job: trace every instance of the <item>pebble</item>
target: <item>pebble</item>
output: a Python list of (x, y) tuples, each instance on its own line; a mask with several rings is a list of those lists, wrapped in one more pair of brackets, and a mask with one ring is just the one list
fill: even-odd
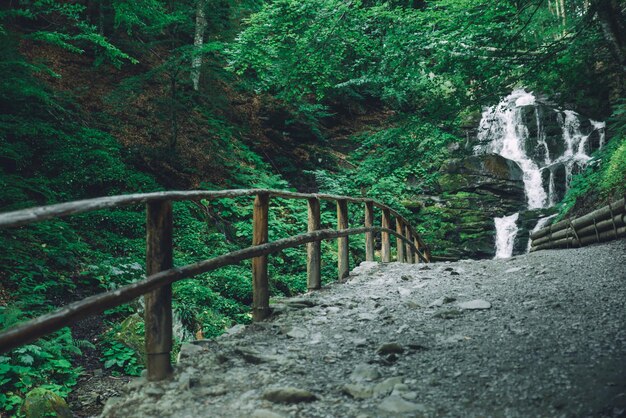
[(316, 395), (309, 391), (292, 387), (280, 387), (278, 388), (268, 390), (263, 394), (263, 398), (271, 402), (278, 403), (292, 404), (306, 402), (311, 402), (318, 399)]
[(347, 394), (356, 399), (364, 399), (371, 398), (373, 393), (373, 389), (371, 385), (367, 385), (358, 383), (350, 383), (346, 384), (342, 387), (342, 391)]
[(394, 354), (400, 354), (404, 352), (405, 351), (402, 345), (394, 342), (392, 343), (386, 343), (382, 345), (376, 350), (377, 354), (381, 355)]
[(388, 397), (384, 400), (378, 406), (379, 409), (386, 412), (395, 413), (423, 412), (425, 411), (425, 407), (423, 405), (410, 402), (405, 400), (399, 396), (393, 395)]
[(469, 310), (479, 310), (490, 309), (492, 305), (491, 304), (491, 303), (485, 300), (481, 299), (475, 299), (477, 300), (473, 300), (465, 302), (458, 303), (457, 306), (462, 309)]
[(350, 380), (354, 382), (371, 381), (378, 379), (381, 376), (376, 366), (367, 364), (358, 364), (352, 372), (350, 376)]

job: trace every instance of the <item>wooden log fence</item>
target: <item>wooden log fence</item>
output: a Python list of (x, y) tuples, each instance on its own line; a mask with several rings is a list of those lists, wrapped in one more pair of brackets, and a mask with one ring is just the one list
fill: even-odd
[[(148, 379), (153, 381), (165, 379), (171, 374), (172, 328), (172, 284), (229, 265), (237, 264), (246, 259), (252, 259), (253, 304), (252, 308), (253, 320), (259, 321), (268, 317), (271, 312), (269, 301), (268, 255), (285, 249), (307, 244), (307, 287), (312, 290), (321, 288), (321, 240), (338, 239), (338, 276), (341, 281), (349, 273), (349, 255), (348, 236), (365, 233), (366, 261), (374, 261), (374, 234), (381, 233), (381, 262), (391, 262), (390, 235), (396, 236), (398, 262), (430, 262), (430, 251), (419, 235), (404, 217), (389, 207), (371, 199), (323, 194), (308, 194), (263, 189), (162, 192), (98, 198), (33, 208), (0, 214), (0, 228), (17, 227), (45, 220), (98, 210), (138, 204), (146, 204), (146, 278), (122, 287), (77, 301), (52, 312), (22, 323), (0, 332), (0, 353), (4, 353), (61, 329), (89, 316), (93, 316), (142, 296), (145, 300), (145, 337)], [(253, 208), (253, 239), (252, 246), (210, 259), (179, 267), (173, 267), (173, 235), (172, 202), (239, 197), (255, 196)], [(306, 199), (308, 204), (308, 232), (268, 243), (268, 222), (271, 197)], [(337, 206), (337, 230), (321, 229), (320, 200), (336, 201)], [(364, 228), (349, 228), (348, 202), (365, 204)], [(374, 206), (382, 210), (381, 227), (374, 226)], [(392, 214), (395, 218), (395, 231), (391, 226)]]
[(579, 247), (620, 238), (626, 237), (626, 197), (578, 218), (563, 220), (539, 230), (531, 235), (531, 252), (546, 249)]

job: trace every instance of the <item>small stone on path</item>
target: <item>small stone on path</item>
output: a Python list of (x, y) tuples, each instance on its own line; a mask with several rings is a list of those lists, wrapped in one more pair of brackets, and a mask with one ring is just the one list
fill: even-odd
[(409, 402), (401, 398), (400, 396), (393, 395), (388, 397), (379, 404), (378, 408), (383, 411), (393, 413), (405, 413), (422, 411), (422, 413), (425, 409), (423, 405)]
[(263, 398), (274, 403), (285, 403), (289, 404), (314, 401), (318, 399), (316, 395), (309, 391), (292, 387), (279, 387), (281, 388), (270, 389), (263, 394)]
[(386, 343), (382, 345), (376, 350), (379, 355), (396, 354), (400, 354), (404, 352), (404, 348), (400, 344), (396, 343)]
[(342, 389), (343, 392), (349, 395), (353, 398), (358, 399), (367, 399), (372, 397), (373, 391), (372, 386), (358, 383), (354, 384), (345, 384)]
[(491, 303), (485, 300), (479, 299), (475, 299), (477, 300), (466, 301), (468, 302), (462, 302), (457, 305), (459, 308), (467, 310), (477, 310), (490, 309), (492, 305), (491, 304)]
[(354, 382), (368, 381), (372, 381), (377, 379), (381, 376), (376, 366), (371, 365), (367, 364), (358, 364), (350, 375), (350, 380)]

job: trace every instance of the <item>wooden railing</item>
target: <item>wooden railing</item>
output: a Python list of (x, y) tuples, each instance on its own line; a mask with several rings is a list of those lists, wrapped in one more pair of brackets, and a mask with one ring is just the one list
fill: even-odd
[(544, 249), (579, 247), (620, 238), (626, 237), (626, 197), (599, 209), (577, 218), (563, 220), (534, 232), (531, 236), (531, 252)]
[[(0, 354), (58, 330), (88, 316), (94, 315), (128, 302), (143, 295), (145, 299), (145, 340), (148, 380), (162, 380), (171, 373), (172, 327), (172, 283), (252, 258), (253, 294), (253, 321), (264, 320), (270, 313), (267, 255), (307, 243), (307, 286), (312, 290), (321, 288), (321, 240), (338, 239), (338, 276), (341, 281), (349, 273), (349, 235), (365, 234), (366, 261), (374, 261), (374, 233), (381, 233), (381, 262), (391, 262), (391, 234), (397, 238), (397, 260), (401, 262), (430, 262), (430, 251), (415, 230), (403, 216), (389, 207), (371, 199), (323, 194), (307, 194), (265, 189), (200, 191), (173, 191), (97, 198), (22, 210), (0, 214), (0, 228), (16, 227), (49, 219), (103, 209), (146, 203), (147, 232), (146, 245), (146, 278), (122, 287), (74, 302), (53, 312), (17, 325), (0, 333)], [(173, 243), (172, 202), (205, 199), (232, 198), (255, 195), (253, 210), (253, 246), (214, 258), (179, 267), (173, 267)], [(308, 233), (268, 243), (268, 217), (271, 197), (294, 199), (306, 199), (308, 203)], [(337, 206), (337, 230), (321, 229), (320, 200), (336, 201)], [(364, 227), (349, 228), (348, 203), (364, 203)], [(374, 227), (374, 207), (382, 209), (381, 227)], [(395, 219), (395, 230), (391, 228), (392, 215)]]

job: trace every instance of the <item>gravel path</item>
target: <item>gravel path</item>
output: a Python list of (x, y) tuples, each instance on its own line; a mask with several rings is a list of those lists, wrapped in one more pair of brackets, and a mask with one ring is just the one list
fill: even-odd
[(149, 384), (139, 379), (130, 384), (124, 397), (108, 401), (103, 417), (155, 416), (196, 417), (435, 417), (547, 417), (626, 416), (626, 239), (606, 244), (579, 249), (542, 251), (506, 260), (466, 261), (420, 265), (364, 263), (354, 270), (346, 283), (336, 284), (278, 305), (279, 314), (264, 323), (235, 328), (215, 341), (201, 341), (184, 345), (173, 381)]

